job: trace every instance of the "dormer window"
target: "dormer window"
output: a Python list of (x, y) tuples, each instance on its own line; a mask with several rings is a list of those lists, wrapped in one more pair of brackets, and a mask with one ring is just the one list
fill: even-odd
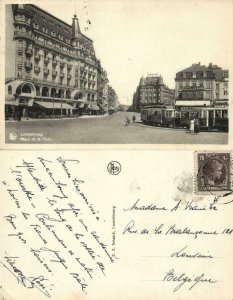
[(56, 35), (55, 31), (52, 31), (51, 34), (53, 37), (56, 37)]
[(37, 29), (39, 28), (39, 25), (38, 24), (34, 22), (33, 25), (34, 28)]
[(48, 33), (48, 29), (45, 27), (43, 27), (42, 30), (44, 33)]

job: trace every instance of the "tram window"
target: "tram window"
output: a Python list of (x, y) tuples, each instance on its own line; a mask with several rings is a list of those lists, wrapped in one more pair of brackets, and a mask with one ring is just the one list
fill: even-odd
[(215, 118), (221, 118), (221, 110), (216, 110), (215, 114)]
[(228, 111), (227, 110), (223, 110), (222, 113), (222, 118), (227, 118), (228, 116)]
[(198, 117), (198, 113), (196, 112), (190, 112), (190, 118), (197, 118)]

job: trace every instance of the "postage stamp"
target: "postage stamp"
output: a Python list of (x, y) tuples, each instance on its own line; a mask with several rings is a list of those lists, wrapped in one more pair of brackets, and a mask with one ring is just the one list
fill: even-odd
[(203, 153), (198, 152), (195, 156), (195, 187), (195, 192), (200, 194), (201, 193), (208, 193), (225, 192), (231, 190), (231, 154), (226, 152), (227, 153), (217, 153), (201, 152)]

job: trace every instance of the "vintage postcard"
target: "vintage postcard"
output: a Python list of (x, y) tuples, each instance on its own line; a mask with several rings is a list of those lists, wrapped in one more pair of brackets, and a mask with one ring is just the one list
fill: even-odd
[[(48, 299), (61, 300), (106, 300), (110, 299), (139, 300), (155, 299), (162, 300), (221, 300), (232, 299), (233, 291), (232, 279), (233, 249), (232, 237), (233, 233), (233, 212), (232, 153), (214, 153), (186, 151), (153, 151), (146, 153), (143, 159), (139, 159), (140, 151), (109, 151), (96, 152), (86, 151), (44, 151), (36, 152), (23, 151), (0, 153), (3, 162), (0, 178), (2, 206), (1, 211), (1, 222), (0, 289), (1, 299), (10, 300), (44, 300)], [(209, 189), (197, 195), (195, 192), (195, 177), (199, 178), (200, 172)], [(198, 171), (195, 166), (200, 160), (205, 164)], [(209, 157), (212, 167), (206, 162)], [(202, 184), (196, 187), (202, 191)]]
[(18, 1), (1, 0), (0, 5), (1, 26), (0, 35), (0, 93), (2, 101), (0, 107), (0, 158), (1, 162), (0, 183), (1, 210), (0, 221), (1, 234), (0, 259), (0, 300), (233, 300), (233, 294), (233, 219), (233, 125), (232, 121), (233, 21), (233, 2), (229, 0), (82, 0), (52, 1), (40, 0)]
[(233, 5), (231, 0), (205, 0), (201, 1), (167, 0), (148, 0), (144, 1), (122, 0), (74, 0), (66, 2), (58, 1), (33, 1), (12, 3), (8, 1), (2, 1), (1, 10), (5, 29), (2, 33), (2, 54), (2, 65), (5, 70), (2, 80), (3, 102), (3, 143), (5, 148), (43, 147), (56, 145), (77, 147), (106, 145), (114, 149), (116, 143), (121, 148), (143, 147), (155, 148), (159, 145), (172, 145), (176, 148), (183, 145), (192, 150), (193, 146), (206, 145), (227, 148), (232, 140), (231, 121), (231, 94), (229, 81), (233, 58), (232, 44), (233, 28)]

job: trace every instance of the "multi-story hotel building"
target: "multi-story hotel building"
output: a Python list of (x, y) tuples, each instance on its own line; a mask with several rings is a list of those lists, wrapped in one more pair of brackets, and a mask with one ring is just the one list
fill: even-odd
[(83, 34), (80, 29), (78, 20), (76, 15), (74, 15), (71, 26), (40, 8), (34, 5), (28, 4), (17, 4), (13, 5), (6, 5), (6, 32), (5, 59), (6, 63), (5, 74), (6, 79), (5, 83), (6, 107), (7, 114), (21, 113), (26, 116), (37, 117), (48, 115), (65, 114), (70, 115), (87, 111), (94, 112), (101, 109), (106, 96), (104, 91), (108, 82), (106, 73), (101, 66), (100, 61), (96, 58), (92, 40)]
[(133, 109), (135, 110), (139, 110), (142, 108), (151, 107), (166, 106), (170, 106), (174, 105), (174, 101), (175, 97), (174, 90), (173, 90), (169, 88), (164, 84), (162, 76), (158, 76), (157, 74), (150, 74), (152, 75), (148, 75), (145, 79), (142, 75), (139, 84), (133, 97)]
[(215, 105), (224, 106), (228, 106), (228, 79), (229, 75), (228, 70), (224, 70), (218, 66), (211, 63), (207, 66), (198, 63), (191, 66), (177, 73), (176, 72), (175, 84), (176, 106), (217, 106)]

